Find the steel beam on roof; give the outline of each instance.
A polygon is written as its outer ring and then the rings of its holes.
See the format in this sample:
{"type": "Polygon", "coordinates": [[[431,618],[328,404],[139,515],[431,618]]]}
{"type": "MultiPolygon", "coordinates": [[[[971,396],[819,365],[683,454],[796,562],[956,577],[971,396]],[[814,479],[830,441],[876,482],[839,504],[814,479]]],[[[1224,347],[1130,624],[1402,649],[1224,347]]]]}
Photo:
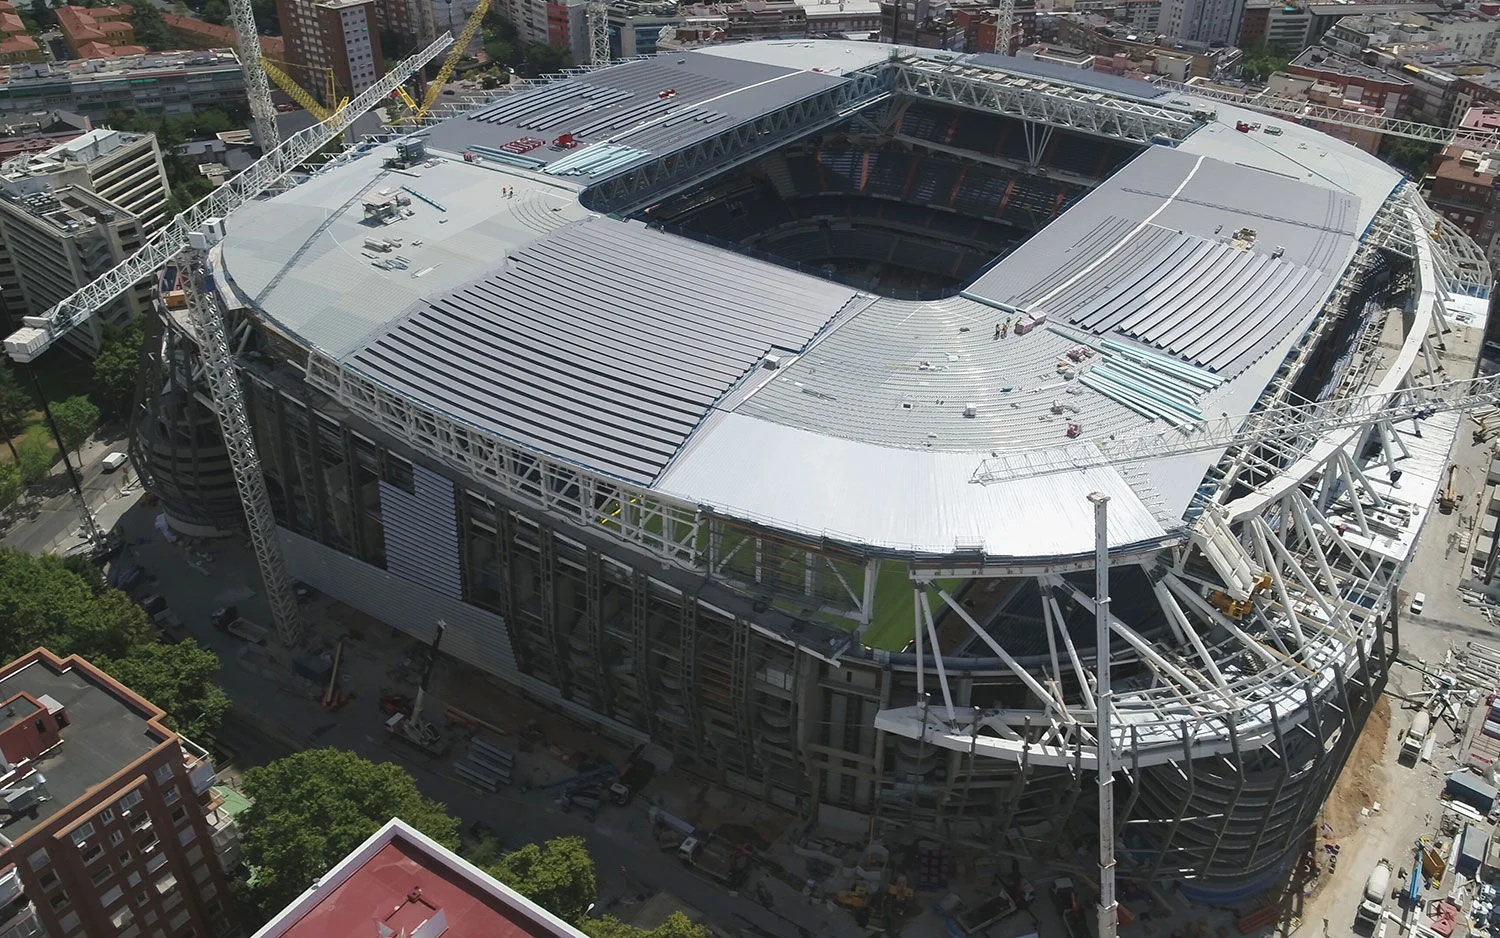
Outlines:
{"type": "Polygon", "coordinates": [[[1456,143],[1476,149],[1491,150],[1500,148],[1500,133],[1450,128],[1391,117],[1381,113],[1367,113],[1274,96],[1267,93],[1250,94],[1203,85],[1163,81],[1157,85],[1198,97],[1231,103],[1244,108],[1278,116],[1314,127],[1320,124],[1376,131],[1380,133],[1431,143],[1444,144],[1456,143]]]}
{"type": "Polygon", "coordinates": [[[890,64],[895,91],[971,109],[1001,114],[1038,124],[1144,145],[1160,139],[1183,140],[1202,125],[1204,118],[1181,106],[1158,104],[1020,75],[995,68],[903,56],[890,64]]]}
{"type": "Polygon", "coordinates": [[[675,191],[719,175],[788,143],[832,125],[890,96],[885,77],[880,71],[865,70],[847,75],[845,82],[732,127],[712,137],[654,159],[591,187],[581,199],[588,208],[602,212],[629,214],[675,191]]]}

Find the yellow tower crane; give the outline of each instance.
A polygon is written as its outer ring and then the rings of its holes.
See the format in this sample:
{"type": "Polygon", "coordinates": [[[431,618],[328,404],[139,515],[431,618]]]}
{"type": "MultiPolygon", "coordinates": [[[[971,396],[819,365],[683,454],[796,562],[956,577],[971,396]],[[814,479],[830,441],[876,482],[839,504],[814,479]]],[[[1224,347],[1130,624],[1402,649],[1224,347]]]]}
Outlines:
{"type": "Polygon", "coordinates": [[[338,100],[333,69],[324,67],[320,69],[324,74],[324,103],[320,103],[307,91],[290,77],[280,66],[289,63],[278,63],[263,56],[260,61],[268,77],[297,103],[311,114],[320,122],[324,122],[334,113],[348,103],[348,99],[338,100]]]}
{"type": "MultiPolygon", "coordinates": [[[[490,6],[490,0],[479,0],[478,4],[466,22],[461,32],[455,41],[437,74],[428,87],[419,106],[408,115],[407,120],[413,123],[420,121],[438,100],[443,88],[450,79],[457,65],[482,25],[482,21],[490,6]]],[[[410,98],[403,93],[403,97],[410,102],[410,98]]]]}

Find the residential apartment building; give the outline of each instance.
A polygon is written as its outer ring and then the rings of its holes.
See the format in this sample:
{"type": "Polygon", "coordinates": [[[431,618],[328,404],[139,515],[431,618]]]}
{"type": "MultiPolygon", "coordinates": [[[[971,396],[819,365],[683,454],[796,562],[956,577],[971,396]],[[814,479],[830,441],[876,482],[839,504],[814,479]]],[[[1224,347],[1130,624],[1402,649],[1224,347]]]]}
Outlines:
{"type": "MultiPolygon", "coordinates": [[[[168,185],[155,137],[103,129],[91,131],[42,152],[20,156],[0,165],[0,303],[8,330],[19,326],[23,317],[42,313],[124,260],[139,247],[145,237],[168,221],[168,185]]],[[[122,323],[144,310],[150,300],[144,283],[106,306],[100,315],[70,331],[63,341],[69,348],[88,357],[98,353],[106,326],[122,323]]]]}
{"type": "MultiPolygon", "coordinates": [[[[130,213],[88,191],[73,187],[52,188],[44,179],[28,179],[18,184],[0,183],[0,303],[5,309],[7,330],[21,326],[21,316],[41,314],[126,259],[142,242],[141,226],[130,213]]],[[[64,337],[65,345],[86,356],[98,354],[106,326],[124,324],[148,308],[148,286],[139,284],[64,337]]]]}
{"type": "Polygon", "coordinates": [[[0,669],[0,786],[7,794],[0,807],[0,900],[10,898],[6,926],[25,936],[13,923],[31,921],[52,938],[211,938],[231,934],[235,927],[224,860],[236,850],[237,834],[212,791],[216,771],[205,752],[164,725],[164,712],[79,657],[59,658],[40,648],[0,669]]]}
{"type": "Polygon", "coordinates": [[[1240,22],[1247,0],[1162,0],[1159,22],[1160,31],[1166,38],[1209,44],[1233,44],[1238,34],[1240,22]]]}
{"type": "Polygon", "coordinates": [[[25,23],[20,16],[14,4],[7,0],[0,0],[0,63],[6,64],[45,61],[47,56],[35,39],[30,35],[25,23]]]}
{"type": "Polygon", "coordinates": [[[656,43],[664,27],[675,26],[682,22],[677,3],[667,0],[625,0],[610,5],[608,12],[611,54],[615,58],[650,54],[656,51],[656,43]]]}
{"type": "Polygon", "coordinates": [[[286,48],[286,60],[295,74],[291,76],[307,89],[324,88],[324,69],[332,69],[338,95],[356,95],[375,82],[385,72],[380,40],[379,0],[324,0],[315,3],[304,0],[276,0],[286,48]]]}
{"type": "Polygon", "coordinates": [[[1393,118],[1405,113],[1407,98],[1413,91],[1413,84],[1399,75],[1320,47],[1309,47],[1294,58],[1286,70],[1289,76],[1308,79],[1329,88],[1343,100],[1356,103],[1393,118]]]}
{"type": "MultiPolygon", "coordinates": [[[[1430,189],[1426,196],[1428,204],[1451,223],[1459,226],[1487,251],[1492,267],[1500,263],[1500,195],[1496,192],[1500,183],[1500,154],[1470,150],[1462,145],[1451,144],[1435,159],[1430,180],[1430,189]]],[[[1471,108],[1461,119],[1460,126],[1466,129],[1500,132],[1500,108],[1471,108]]]]}
{"type": "Polygon", "coordinates": [[[244,106],[245,96],[243,76],[236,55],[227,49],[210,51],[146,54],[116,58],[0,67],[0,110],[9,113],[62,109],[88,116],[96,122],[103,122],[111,111],[135,109],[147,114],[184,115],[198,109],[244,106]]]}
{"type": "Polygon", "coordinates": [[[117,6],[86,7],[66,5],[55,9],[59,27],[68,48],[80,59],[107,58],[145,53],[148,49],[135,43],[133,27],[126,17],[130,8],[117,6]]]}
{"type": "MultiPolygon", "coordinates": [[[[238,49],[238,39],[235,29],[228,25],[216,25],[196,18],[170,13],[163,13],[162,18],[170,38],[182,49],[238,49]]],[[[285,59],[285,43],[281,37],[261,35],[258,40],[262,55],[279,61],[285,59]]]]}
{"type": "Polygon", "coordinates": [[[92,129],[92,123],[87,116],[60,110],[54,109],[11,115],[0,121],[0,162],[22,154],[46,150],[78,137],[92,129]]]}
{"type": "Polygon", "coordinates": [[[146,234],[151,234],[168,221],[169,184],[155,135],[99,128],[38,153],[24,155],[0,165],[0,182],[13,184],[25,179],[44,179],[52,189],[72,186],[96,193],[134,216],[146,234]]]}
{"type": "Polygon", "coordinates": [[[253,938],[332,938],[336,936],[393,936],[468,938],[586,938],[583,932],[533,903],[399,819],[392,819],[319,879],[305,892],[254,934],[253,938]]]}

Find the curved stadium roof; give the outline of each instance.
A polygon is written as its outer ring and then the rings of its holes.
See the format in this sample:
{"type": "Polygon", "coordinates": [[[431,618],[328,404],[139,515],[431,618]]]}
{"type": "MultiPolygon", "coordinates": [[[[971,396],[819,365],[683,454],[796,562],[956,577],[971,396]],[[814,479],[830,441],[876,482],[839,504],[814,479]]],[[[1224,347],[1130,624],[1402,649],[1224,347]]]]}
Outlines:
{"type": "MultiPolygon", "coordinates": [[[[221,251],[222,276],[235,296],[295,340],[414,403],[524,447],[695,506],[790,532],[901,554],[942,555],[979,549],[994,557],[1057,558],[1092,550],[1092,490],[1111,494],[1111,544],[1148,546],[1171,536],[1216,452],[981,485],[969,481],[980,460],[996,452],[1064,446],[1069,422],[1091,437],[1130,432],[1190,413],[1247,413],[1330,296],[1370,221],[1401,177],[1372,157],[1316,131],[1216,104],[1176,146],[1151,146],[954,297],[925,303],[880,297],[584,208],[586,190],[771,112],[808,103],[888,61],[891,47],[806,41],[750,44],[629,62],[512,95],[429,130],[429,163],[402,171],[383,169],[379,153],[335,168],[286,193],[237,212],[221,251]],[[408,194],[411,212],[392,224],[370,225],[362,204],[408,194]],[[996,341],[994,325],[1023,311],[1048,325],[996,341]],[[1080,343],[1096,349],[1077,380],[1064,379],[1057,366],[1080,343]],[[567,151],[544,144],[569,131],[584,145],[567,151]],[[1282,132],[1236,132],[1241,117],[1282,132]]],[[[1035,74],[1038,62],[944,56],[933,63],[1102,99],[1192,111],[1192,101],[1137,82],[1084,72],[1035,74]]]]}

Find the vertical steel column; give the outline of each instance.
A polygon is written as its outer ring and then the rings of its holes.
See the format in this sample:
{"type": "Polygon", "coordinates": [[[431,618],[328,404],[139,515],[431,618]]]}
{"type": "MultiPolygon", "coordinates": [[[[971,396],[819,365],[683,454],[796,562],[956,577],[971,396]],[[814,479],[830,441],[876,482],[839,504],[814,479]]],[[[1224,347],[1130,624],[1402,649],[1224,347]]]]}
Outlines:
{"type": "Polygon", "coordinates": [[[1117,931],[1118,915],[1115,893],[1114,818],[1113,784],[1114,766],[1111,723],[1112,701],[1110,662],[1110,609],[1107,516],[1108,496],[1097,492],[1088,496],[1094,506],[1096,543],[1095,548],[1096,579],[1095,592],[1096,660],[1096,726],[1098,770],[1099,827],[1099,851],[1100,893],[1097,912],[1098,938],[1113,938],[1117,931]]]}

